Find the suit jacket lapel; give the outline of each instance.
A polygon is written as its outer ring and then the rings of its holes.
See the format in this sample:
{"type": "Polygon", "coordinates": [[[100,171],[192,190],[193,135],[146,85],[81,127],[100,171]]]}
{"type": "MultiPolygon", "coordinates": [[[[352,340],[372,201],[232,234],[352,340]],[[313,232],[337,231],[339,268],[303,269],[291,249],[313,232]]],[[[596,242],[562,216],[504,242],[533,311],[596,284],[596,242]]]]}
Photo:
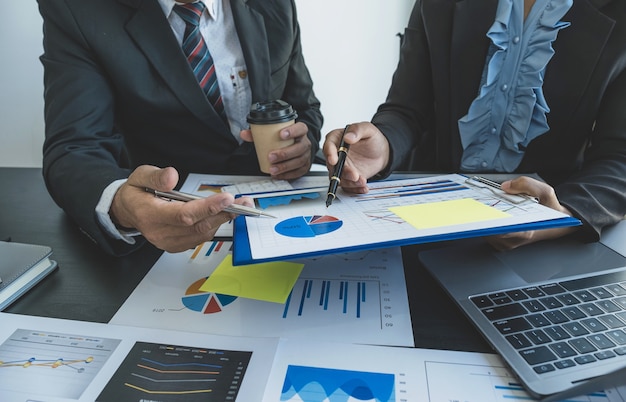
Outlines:
{"type": "MultiPolygon", "coordinates": [[[[498,0],[480,1],[462,0],[456,3],[453,16],[450,56],[451,63],[450,78],[450,92],[457,95],[451,97],[450,105],[451,109],[451,118],[456,121],[467,113],[470,105],[477,95],[480,85],[480,79],[485,63],[490,40],[485,36],[495,19],[498,0]]],[[[452,161],[460,160],[462,152],[462,147],[456,124],[453,125],[451,135],[451,143],[446,145],[452,150],[452,161]]]]}
{"type": "MultiPolygon", "coordinates": [[[[614,21],[599,12],[591,2],[583,1],[574,1],[573,5],[562,20],[570,22],[576,25],[576,29],[565,28],[559,32],[557,39],[553,45],[555,52],[554,56],[547,66],[544,89],[546,100],[554,116],[562,116],[565,120],[557,123],[565,124],[575,110],[584,92],[589,84],[589,80],[603,50],[607,40],[614,26],[614,21]]],[[[596,0],[596,4],[602,4],[604,0],[596,0]]]]}
{"type": "Polygon", "coordinates": [[[234,140],[228,128],[210,104],[199,86],[180,47],[175,38],[158,2],[141,0],[118,0],[138,9],[126,24],[126,30],[166,83],[184,105],[196,116],[216,131],[234,140]]]}
{"type": "Polygon", "coordinates": [[[254,8],[255,2],[251,0],[231,0],[231,6],[237,31],[246,63],[253,97],[253,101],[260,101],[265,100],[270,91],[270,82],[269,78],[271,75],[267,34],[263,17],[254,8]]]}
{"type": "Polygon", "coordinates": [[[451,58],[451,80],[452,92],[462,95],[456,97],[458,103],[452,107],[456,114],[452,117],[461,117],[466,114],[469,105],[478,94],[480,79],[485,63],[487,53],[490,42],[486,34],[494,21],[497,4],[497,0],[489,1],[482,1],[462,0],[456,4],[452,29],[451,58]]]}

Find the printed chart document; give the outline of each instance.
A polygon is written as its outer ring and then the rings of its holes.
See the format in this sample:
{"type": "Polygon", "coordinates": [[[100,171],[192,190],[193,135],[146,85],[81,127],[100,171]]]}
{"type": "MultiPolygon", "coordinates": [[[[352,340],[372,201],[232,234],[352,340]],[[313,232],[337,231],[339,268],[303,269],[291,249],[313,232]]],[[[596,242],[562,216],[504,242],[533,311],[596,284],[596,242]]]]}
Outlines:
{"type": "Polygon", "coordinates": [[[342,252],[499,234],[520,231],[579,225],[580,221],[528,198],[506,195],[502,191],[456,174],[386,181],[370,183],[370,191],[366,194],[348,194],[341,191],[330,207],[325,207],[326,188],[256,194],[255,205],[278,218],[239,217],[235,219],[233,260],[235,265],[283,259],[289,259],[342,252]]]}
{"type": "MultiPolygon", "coordinates": [[[[520,383],[497,355],[466,352],[357,345],[344,345],[337,343],[307,343],[295,340],[281,340],[262,402],[289,401],[322,402],[329,401],[424,402],[482,402],[531,401],[536,400],[525,392],[520,383]]],[[[575,398],[570,398],[567,402],[626,402],[626,386],[618,389],[614,388],[575,398]]]]}
{"type": "MultiPolygon", "coordinates": [[[[244,194],[263,193],[278,191],[290,190],[323,186],[328,186],[328,176],[317,175],[305,176],[298,179],[290,181],[280,180],[275,180],[265,176],[227,175],[212,175],[192,173],[188,175],[180,190],[184,192],[206,197],[219,192],[228,192],[236,196],[244,194]]],[[[220,226],[215,236],[221,238],[232,238],[233,234],[233,223],[232,221],[220,226]]]]}
{"type": "MultiPolygon", "coordinates": [[[[289,401],[312,402],[341,401],[405,402],[503,402],[513,400],[532,401],[497,355],[464,352],[364,345],[279,338],[237,337],[152,329],[0,313],[0,395],[2,402],[44,401],[49,402],[118,402],[125,401],[193,402],[197,401],[270,402],[289,401]]],[[[626,402],[626,387],[603,390],[577,398],[569,398],[568,402],[626,402]]]]}
{"type": "Polygon", "coordinates": [[[7,402],[41,401],[52,402],[82,401],[86,402],[159,401],[163,402],[228,401],[257,401],[264,391],[269,369],[278,344],[277,338],[242,338],[118,326],[103,324],[0,313],[0,401],[7,402]]]}
{"type": "MultiPolygon", "coordinates": [[[[353,343],[378,344],[397,346],[414,346],[413,335],[400,248],[382,249],[322,256],[291,261],[295,264],[293,269],[302,269],[284,303],[264,301],[228,294],[203,290],[212,273],[231,256],[232,242],[215,241],[200,245],[194,250],[176,254],[164,253],[109,322],[116,324],[179,330],[235,336],[259,336],[304,338],[353,343]]],[[[262,285],[263,281],[257,280],[257,286],[262,285]]]]}

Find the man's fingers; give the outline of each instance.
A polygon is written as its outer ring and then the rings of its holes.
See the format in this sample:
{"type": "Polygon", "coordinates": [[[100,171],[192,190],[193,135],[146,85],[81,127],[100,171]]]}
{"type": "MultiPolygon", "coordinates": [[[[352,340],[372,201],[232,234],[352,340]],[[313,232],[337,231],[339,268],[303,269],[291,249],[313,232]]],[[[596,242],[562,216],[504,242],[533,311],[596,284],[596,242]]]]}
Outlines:
{"type": "Polygon", "coordinates": [[[179,178],[178,172],[173,167],[159,168],[155,166],[143,165],[136,168],[129,177],[127,183],[133,186],[144,188],[149,188],[164,191],[172,190],[178,182],[179,178]]]}
{"type": "MultiPolygon", "coordinates": [[[[189,227],[196,224],[201,221],[208,218],[213,217],[223,212],[223,209],[234,203],[234,198],[232,194],[226,193],[219,193],[203,199],[191,201],[184,203],[175,201],[171,202],[165,201],[167,204],[161,205],[159,220],[166,223],[185,227],[189,227]]],[[[230,215],[224,212],[224,215],[219,222],[225,222],[230,219],[230,215]]]]}

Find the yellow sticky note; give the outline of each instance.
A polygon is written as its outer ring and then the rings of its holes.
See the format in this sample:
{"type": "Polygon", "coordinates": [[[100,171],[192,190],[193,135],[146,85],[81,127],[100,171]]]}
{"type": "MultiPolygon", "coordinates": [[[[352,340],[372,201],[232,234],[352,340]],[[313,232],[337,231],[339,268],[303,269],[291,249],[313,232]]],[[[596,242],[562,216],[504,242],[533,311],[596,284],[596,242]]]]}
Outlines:
{"type": "Polygon", "coordinates": [[[388,208],[394,213],[417,229],[425,229],[462,224],[479,222],[509,217],[510,215],[493,207],[491,207],[473,199],[466,199],[452,200],[388,208]]]}
{"type": "Polygon", "coordinates": [[[232,256],[228,255],[220,264],[199,289],[203,291],[280,303],[284,304],[303,268],[304,264],[288,262],[274,262],[233,266],[232,261],[232,256]]]}

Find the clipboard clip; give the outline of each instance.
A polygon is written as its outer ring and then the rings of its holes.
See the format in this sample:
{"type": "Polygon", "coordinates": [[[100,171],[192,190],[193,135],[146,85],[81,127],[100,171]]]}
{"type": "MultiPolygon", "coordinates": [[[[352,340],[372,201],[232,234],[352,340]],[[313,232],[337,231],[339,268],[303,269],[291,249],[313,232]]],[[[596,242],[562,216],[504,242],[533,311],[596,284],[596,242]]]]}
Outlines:
{"type": "Polygon", "coordinates": [[[505,192],[501,187],[500,183],[478,176],[473,176],[466,179],[465,183],[474,187],[485,189],[489,190],[493,195],[506,201],[510,202],[514,204],[520,204],[529,201],[536,203],[538,203],[538,199],[534,197],[530,196],[526,194],[510,194],[505,192]]]}

